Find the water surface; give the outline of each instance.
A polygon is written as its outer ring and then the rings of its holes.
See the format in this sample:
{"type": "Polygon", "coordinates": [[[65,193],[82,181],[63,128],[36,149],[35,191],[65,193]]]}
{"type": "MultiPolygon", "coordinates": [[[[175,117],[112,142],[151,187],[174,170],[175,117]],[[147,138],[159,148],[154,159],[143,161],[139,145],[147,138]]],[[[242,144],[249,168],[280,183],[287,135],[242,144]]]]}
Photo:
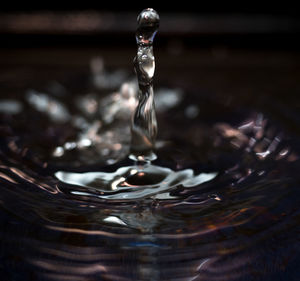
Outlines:
{"type": "MultiPolygon", "coordinates": [[[[15,83],[5,78],[0,101],[0,225],[0,271],[5,280],[236,280],[297,280],[299,273],[299,117],[295,98],[288,96],[285,101],[280,95],[272,97],[262,90],[254,95],[249,93],[232,96],[229,90],[223,93],[208,90],[207,83],[181,84],[180,79],[172,79],[155,87],[157,115],[159,128],[155,151],[157,158],[151,165],[165,169],[166,174],[162,176],[160,171],[157,177],[138,182],[138,178],[133,178],[129,189],[124,192],[105,189],[104,185],[83,186],[61,181],[56,175],[61,171],[76,173],[100,173],[113,174],[120,169],[137,165],[128,156],[130,149],[130,119],[137,103],[136,98],[137,85],[130,73],[114,70],[107,72],[101,69],[101,60],[95,59],[89,73],[84,69],[59,80],[45,79],[37,84],[33,77],[14,77],[15,83]],[[170,171],[190,177],[197,177],[197,184],[182,184],[182,178],[165,189],[157,190],[156,183],[164,181],[170,171]],[[25,78],[27,87],[20,86],[25,78]],[[142,189],[147,191],[141,196],[142,189]]],[[[274,86],[283,85],[281,78],[274,86]]]]}

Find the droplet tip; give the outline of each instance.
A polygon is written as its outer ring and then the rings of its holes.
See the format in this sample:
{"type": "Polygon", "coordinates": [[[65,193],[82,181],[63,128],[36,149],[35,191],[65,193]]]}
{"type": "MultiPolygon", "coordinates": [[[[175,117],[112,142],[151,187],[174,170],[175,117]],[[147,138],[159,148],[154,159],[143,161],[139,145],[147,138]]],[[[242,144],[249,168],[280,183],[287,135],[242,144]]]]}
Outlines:
{"type": "Polygon", "coordinates": [[[152,8],[146,8],[140,13],[137,19],[138,25],[141,26],[157,26],[159,25],[159,21],[160,19],[158,13],[152,8]]]}

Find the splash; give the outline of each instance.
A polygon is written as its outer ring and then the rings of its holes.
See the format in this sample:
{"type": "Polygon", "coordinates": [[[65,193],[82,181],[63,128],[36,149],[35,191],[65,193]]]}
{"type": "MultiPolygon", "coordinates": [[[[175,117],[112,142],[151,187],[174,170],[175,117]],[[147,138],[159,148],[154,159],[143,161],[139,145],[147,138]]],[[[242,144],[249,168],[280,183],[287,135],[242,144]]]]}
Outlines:
{"type": "MultiPolygon", "coordinates": [[[[160,139],[155,143],[155,134],[150,140],[151,148],[137,149],[136,156],[142,158],[154,149],[158,156],[157,162],[128,160],[130,140],[130,118],[136,107],[136,83],[125,83],[118,91],[118,72],[105,72],[101,60],[95,60],[91,74],[86,77],[86,66],[78,72],[72,70],[72,78],[64,71],[65,80],[51,85],[52,90],[39,88],[41,75],[2,75],[3,86],[0,104],[0,238],[1,279],[20,281],[35,279],[49,281],[82,280],[187,280],[262,281],[278,279],[295,281],[299,275],[299,219],[300,215],[299,164],[299,113],[289,102],[295,103],[294,99],[286,103],[275,95],[271,97],[262,92],[260,98],[264,101],[262,113],[255,97],[249,96],[249,103],[232,96],[232,88],[224,89],[224,96],[210,91],[203,91],[205,84],[198,82],[198,68],[185,68],[186,72],[168,76],[174,81],[178,77],[188,85],[189,91],[155,91],[156,112],[160,114],[160,139]],[[195,90],[186,78],[191,73],[195,73],[195,90]],[[21,90],[22,85],[34,84],[39,90],[21,90]],[[92,89],[86,89],[87,81],[84,77],[94,83],[92,89]]],[[[284,86],[289,72],[283,73],[280,67],[275,76],[284,86]]],[[[254,90],[264,88],[250,78],[254,90]]],[[[154,68],[143,66],[149,71],[153,85],[154,68]]],[[[139,83],[142,90],[146,78],[142,76],[139,83]]],[[[53,73],[62,71],[60,65],[52,69],[53,73]]],[[[152,136],[146,128],[140,135],[152,136]]],[[[267,74],[260,81],[266,83],[269,79],[267,74]]]]}
{"type": "Polygon", "coordinates": [[[153,41],[159,26],[159,16],[155,10],[149,8],[142,11],[137,18],[138,26],[136,33],[136,39],[138,48],[136,57],[134,59],[134,68],[137,76],[139,87],[138,104],[132,119],[131,130],[131,159],[142,161],[150,161],[156,158],[155,154],[152,151],[154,147],[157,133],[157,124],[155,112],[153,84],[153,80],[155,69],[155,60],[153,52],[153,41]]]}
{"type": "Polygon", "coordinates": [[[157,131],[157,125],[155,113],[153,86],[153,80],[155,65],[155,61],[153,53],[153,40],[158,29],[159,23],[159,15],[152,9],[149,8],[142,11],[137,18],[138,26],[136,34],[136,38],[138,47],[137,54],[134,60],[134,66],[138,81],[139,89],[138,104],[133,115],[131,127],[131,146],[129,158],[135,161],[134,165],[130,166],[122,166],[112,173],[98,171],[94,172],[76,173],[61,171],[55,173],[56,178],[62,183],[83,187],[84,191],[76,191],[76,195],[94,196],[95,192],[99,194],[99,198],[113,200],[127,200],[151,198],[154,199],[169,199],[177,197],[171,195],[171,192],[181,187],[187,188],[196,186],[213,179],[217,176],[217,172],[194,174],[193,169],[187,169],[176,171],[163,167],[154,165],[150,162],[157,158],[153,152],[157,131]]]}

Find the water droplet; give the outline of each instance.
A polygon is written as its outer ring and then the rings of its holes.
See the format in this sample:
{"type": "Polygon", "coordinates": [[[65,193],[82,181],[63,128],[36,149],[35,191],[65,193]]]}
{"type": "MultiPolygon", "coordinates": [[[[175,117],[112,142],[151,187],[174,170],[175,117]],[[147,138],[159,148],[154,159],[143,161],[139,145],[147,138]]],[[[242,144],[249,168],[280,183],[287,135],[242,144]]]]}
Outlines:
{"type": "Polygon", "coordinates": [[[147,8],[142,11],[139,15],[137,19],[138,27],[136,34],[136,39],[138,44],[142,44],[147,45],[152,44],[157,31],[159,26],[159,16],[157,12],[153,9],[151,8],[147,8]]]}
{"type": "Polygon", "coordinates": [[[156,11],[150,8],[142,11],[139,15],[137,20],[138,24],[136,35],[137,44],[138,48],[136,57],[134,59],[134,66],[138,81],[139,89],[138,104],[132,120],[131,132],[132,136],[131,141],[131,157],[136,158],[137,162],[140,155],[145,161],[153,159],[153,150],[157,133],[157,126],[154,102],[153,79],[155,68],[155,60],[153,52],[153,46],[152,46],[154,38],[159,26],[159,17],[156,11]]]}
{"type": "Polygon", "coordinates": [[[63,156],[64,152],[64,148],[60,146],[56,147],[53,153],[54,158],[55,157],[59,157],[63,156]]]}

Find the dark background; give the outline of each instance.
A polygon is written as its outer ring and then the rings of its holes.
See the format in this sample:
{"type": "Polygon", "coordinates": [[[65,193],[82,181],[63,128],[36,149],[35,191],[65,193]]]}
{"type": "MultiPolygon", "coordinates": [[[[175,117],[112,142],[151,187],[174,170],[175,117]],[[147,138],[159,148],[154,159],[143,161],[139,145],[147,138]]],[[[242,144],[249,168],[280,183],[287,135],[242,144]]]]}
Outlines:
{"type": "Polygon", "coordinates": [[[233,48],[262,49],[266,48],[270,49],[299,50],[300,45],[298,41],[300,30],[300,22],[298,10],[295,5],[288,2],[277,4],[273,2],[268,3],[264,2],[246,1],[242,3],[230,1],[225,4],[214,1],[193,1],[175,2],[170,5],[166,1],[163,5],[152,2],[147,2],[134,4],[129,1],[124,2],[100,1],[93,3],[89,1],[74,3],[67,5],[55,1],[51,2],[47,1],[31,3],[26,1],[25,3],[7,3],[0,11],[0,29],[1,43],[0,48],[4,48],[64,46],[72,47],[91,46],[115,46],[118,37],[118,46],[132,44],[133,40],[131,36],[135,29],[135,20],[138,13],[149,5],[158,11],[161,16],[161,28],[159,33],[160,39],[156,44],[167,45],[170,39],[181,38],[186,46],[205,48],[218,45],[227,46],[233,48]],[[97,16],[102,22],[97,22],[97,16]],[[109,17],[109,24],[106,22],[109,17]]]}
{"type": "MultiPolygon", "coordinates": [[[[28,2],[24,4],[14,3],[1,9],[0,14],[0,94],[22,95],[29,89],[44,90],[50,81],[57,81],[66,87],[78,90],[77,83],[81,85],[84,93],[88,91],[85,84],[90,71],[89,64],[93,57],[100,56],[104,59],[105,65],[110,70],[125,68],[133,74],[132,60],[136,52],[136,45],[134,36],[137,15],[144,8],[151,6],[159,12],[161,19],[161,25],[155,41],[155,54],[156,60],[155,87],[162,86],[179,87],[193,94],[193,103],[198,95],[213,97],[220,103],[247,111],[262,112],[274,123],[285,129],[285,133],[298,143],[299,132],[300,92],[300,61],[299,50],[300,21],[297,8],[286,2],[264,4],[252,2],[237,4],[227,3],[221,6],[219,2],[215,1],[208,4],[201,1],[195,1],[192,6],[187,0],[181,3],[177,2],[171,6],[150,4],[136,5],[97,2],[92,4],[80,3],[64,7],[56,3],[46,4],[36,3],[30,8],[28,2]]],[[[291,269],[283,276],[284,280],[297,280],[286,276],[296,276],[298,271],[298,259],[290,265],[291,269]]],[[[12,263],[13,272],[23,272],[15,269],[19,266],[12,263]]],[[[276,276],[271,279],[282,280],[281,275],[276,276]]],[[[158,115],[160,125],[165,121],[158,115]]],[[[215,112],[221,116],[223,112],[215,112]]]]}
{"type": "Polygon", "coordinates": [[[288,2],[266,3],[251,1],[218,3],[220,1],[193,1],[175,2],[171,5],[152,2],[141,3],[102,1],[89,3],[88,1],[66,5],[61,3],[44,1],[35,3],[10,3],[0,10],[0,83],[24,88],[46,83],[47,79],[60,80],[59,72],[70,76],[77,71],[88,74],[91,57],[101,56],[109,69],[127,68],[133,74],[132,60],[136,52],[135,33],[137,16],[142,9],[150,6],[157,10],[161,19],[160,28],[154,43],[157,63],[155,84],[165,84],[226,96],[247,97],[255,100],[262,95],[275,96],[285,101],[290,100],[290,105],[299,109],[300,45],[300,19],[296,6],[288,2]],[[13,83],[22,78],[23,82],[13,83]]]}

